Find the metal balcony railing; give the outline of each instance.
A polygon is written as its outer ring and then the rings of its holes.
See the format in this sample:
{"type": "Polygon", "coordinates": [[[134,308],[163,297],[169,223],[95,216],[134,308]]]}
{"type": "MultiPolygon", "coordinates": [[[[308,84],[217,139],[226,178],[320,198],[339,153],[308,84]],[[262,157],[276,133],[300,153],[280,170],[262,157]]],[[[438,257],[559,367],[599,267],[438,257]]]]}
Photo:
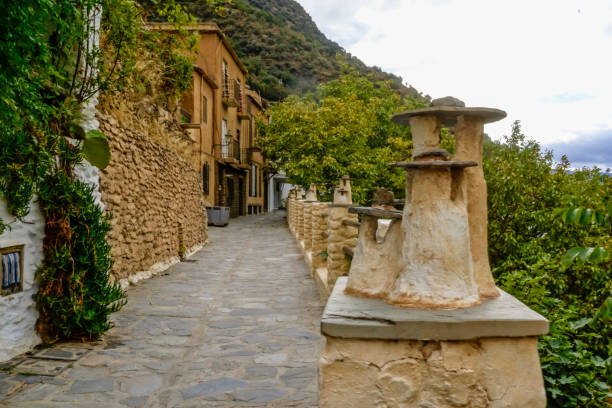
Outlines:
{"type": "Polygon", "coordinates": [[[220,159],[232,159],[240,163],[241,155],[240,146],[238,141],[233,139],[221,144],[214,144],[215,152],[215,156],[220,159]]]}
{"type": "Polygon", "coordinates": [[[223,82],[222,101],[225,106],[230,106],[237,107],[238,114],[244,111],[244,105],[242,93],[242,89],[240,81],[233,79],[225,78],[223,82]]]}

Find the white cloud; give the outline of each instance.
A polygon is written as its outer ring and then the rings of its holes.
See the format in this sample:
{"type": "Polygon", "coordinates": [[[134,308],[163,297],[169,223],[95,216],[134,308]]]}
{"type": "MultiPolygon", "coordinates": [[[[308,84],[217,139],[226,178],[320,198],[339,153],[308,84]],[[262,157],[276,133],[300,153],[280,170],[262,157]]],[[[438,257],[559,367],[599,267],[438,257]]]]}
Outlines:
{"type": "Polygon", "coordinates": [[[509,133],[512,120],[521,120],[525,134],[545,144],[570,141],[587,132],[603,128],[612,128],[612,38],[609,34],[612,21],[612,2],[604,0],[435,0],[362,0],[348,2],[344,0],[298,0],[311,15],[321,30],[369,65],[376,65],[401,76],[418,90],[433,97],[452,95],[464,100],[468,106],[483,106],[500,108],[508,111],[508,119],[488,126],[486,130],[494,139],[509,133]]]}

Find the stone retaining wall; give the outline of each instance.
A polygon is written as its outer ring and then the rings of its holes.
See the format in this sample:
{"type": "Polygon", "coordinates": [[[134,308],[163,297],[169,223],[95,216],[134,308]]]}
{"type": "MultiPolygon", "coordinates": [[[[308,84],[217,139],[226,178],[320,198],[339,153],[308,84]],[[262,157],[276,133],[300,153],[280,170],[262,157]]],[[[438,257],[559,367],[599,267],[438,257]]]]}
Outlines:
{"type": "Polygon", "coordinates": [[[100,129],[108,137],[111,148],[111,163],[100,175],[102,198],[107,210],[112,213],[110,240],[114,262],[112,274],[118,280],[139,280],[168,267],[193,250],[203,245],[207,238],[207,216],[203,200],[201,176],[194,168],[176,153],[158,144],[140,132],[121,125],[111,116],[99,115],[100,129]]]}

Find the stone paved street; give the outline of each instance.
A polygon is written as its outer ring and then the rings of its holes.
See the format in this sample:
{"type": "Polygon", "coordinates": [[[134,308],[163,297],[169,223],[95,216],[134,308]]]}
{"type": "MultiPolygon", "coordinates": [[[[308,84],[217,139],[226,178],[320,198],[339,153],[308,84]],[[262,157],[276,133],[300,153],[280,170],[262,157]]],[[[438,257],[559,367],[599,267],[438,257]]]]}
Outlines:
{"type": "MultiPolygon", "coordinates": [[[[317,363],[324,342],[318,331],[323,304],[319,300],[315,285],[293,239],[284,224],[284,212],[270,214],[233,219],[227,228],[210,228],[210,244],[187,261],[174,266],[165,273],[130,288],[128,305],[111,319],[117,324],[99,343],[75,346],[92,348],[72,363],[57,359],[57,376],[0,374],[0,406],[19,407],[265,407],[317,407],[317,363]]],[[[74,354],[74,344],[54,346],[53,352],[60,358],[74,354]]],[[[48,363],[53,360],[39,360],[48,363]]]]}

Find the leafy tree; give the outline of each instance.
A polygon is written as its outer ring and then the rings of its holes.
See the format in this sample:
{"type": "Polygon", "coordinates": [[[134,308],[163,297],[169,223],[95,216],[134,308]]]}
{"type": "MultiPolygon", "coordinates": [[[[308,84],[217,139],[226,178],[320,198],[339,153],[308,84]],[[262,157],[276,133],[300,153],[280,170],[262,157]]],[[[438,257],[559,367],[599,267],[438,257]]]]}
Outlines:
{"type": "Polygon", "coordinates": [[[394,190],[399,197],[404,195],[404,172],[387,167],[390,162],[405,160],[410,156],[412,145],[409,128],[391,123],[390,117],[393,112],[424,106],[422,102],[414,99],[403,100],[392,89],[389,82],[375,81],[372,76],[362,76],[355,70],[345,66],[345,72],[340,78],[320,86],[316,94],[303,97],[291,96],[283,102],[273,106],[269,111],[270,119],[269,123],[260,122],[258,140],[266,157],[275,169],[282,168],[293,183],[306,186],[313,182],[329,198],[338,179],[345,174],[351,176],[354,202],[365,203],[371,199],[376,188],[383,187],[394,190]]]}

